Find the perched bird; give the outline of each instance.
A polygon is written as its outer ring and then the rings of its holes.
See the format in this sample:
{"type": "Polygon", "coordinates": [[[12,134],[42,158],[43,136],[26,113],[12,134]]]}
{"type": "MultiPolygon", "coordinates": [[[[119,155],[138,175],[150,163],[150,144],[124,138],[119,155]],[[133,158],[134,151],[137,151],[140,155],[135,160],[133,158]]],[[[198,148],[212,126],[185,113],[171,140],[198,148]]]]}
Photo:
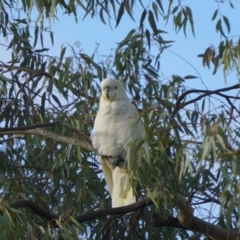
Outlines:
{"type": "MultiPolygon", "coordinates": [[[[126,161],[128,151],[130,146],[133,142],[136,143],[143,139],[144,135],[142,122],[139,119],[137,108],[129,101],[125,89],[120,81],[106,78],[101,83],[101,88],[102,94],[100,100],[99,110],[95,119],[94,126],[91,137],[93,147],[98,150],[98,160],[101,164],[103,172],[112,201],[112,207],[119,207],[128,205],[136,202],[136,196],[130,182],[130,173],[127,169],[128,165],[126,161]]],[[[140,156],[139,156],[137,160],[140,161],[140,156]]]]}

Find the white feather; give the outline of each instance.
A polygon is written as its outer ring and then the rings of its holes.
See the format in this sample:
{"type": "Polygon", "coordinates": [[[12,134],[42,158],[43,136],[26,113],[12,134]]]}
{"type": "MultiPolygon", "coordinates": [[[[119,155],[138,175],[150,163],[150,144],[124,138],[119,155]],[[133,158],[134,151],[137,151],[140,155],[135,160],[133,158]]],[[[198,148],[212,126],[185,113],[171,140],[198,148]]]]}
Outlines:
{"type": "Polygon", "coordinates": [[[136,136],[135,140],[140,141],[144,137],[142,122],[138,120],[138,112],[135,106],[130,103],[124,88],[120,81],[108,79],[104,79],[101,83],[102,96],[101,96],[99,110],[96,117],[91,137],[93,147],[98,150],[99,158],[99,162],[101,163],[103,172],[112,200],[112,207],[116,207],[125,206],[134,203],[136,199],[133,189],[130,183],[130,173],[117,167],[113,168],[112,164],[105,159],[101,158],[101,156],[121,157],[126,160],[127,153],[129,146],[129,142],[132,136],[136,136]]]}

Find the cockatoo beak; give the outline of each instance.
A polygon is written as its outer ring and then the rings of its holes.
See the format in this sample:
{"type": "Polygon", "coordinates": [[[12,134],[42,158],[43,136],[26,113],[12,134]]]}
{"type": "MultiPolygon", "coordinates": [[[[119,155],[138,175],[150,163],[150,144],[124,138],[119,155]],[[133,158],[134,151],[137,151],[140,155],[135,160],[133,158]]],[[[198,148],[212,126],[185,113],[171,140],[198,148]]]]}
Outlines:
{"type": "Polygon", "coordinates": [[[102,90],[102,95],[104,99],[109,100],[110,96],[110,88],[104,88],[106,89],[102,90]]]}
{"type": "Polygon", "coordinates": [[[106,88],[106,96],[110,101],[110,88],[106,88]]]}
{"type": "Polygon", "coordinates": [[[109,101],[112,101],[114,99],[115,95],[113,92],[110,87],[106,87],[102,92],[103,98],[109,101]]]}

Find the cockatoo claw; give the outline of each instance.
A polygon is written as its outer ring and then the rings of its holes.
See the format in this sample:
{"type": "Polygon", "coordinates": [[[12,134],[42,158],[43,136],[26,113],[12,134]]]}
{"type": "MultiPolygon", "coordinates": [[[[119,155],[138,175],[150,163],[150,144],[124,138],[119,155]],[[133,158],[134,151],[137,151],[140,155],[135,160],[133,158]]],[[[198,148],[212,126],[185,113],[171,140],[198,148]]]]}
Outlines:
{"type": "Polygon", "coordinates": [[[125,161],[121,156],[117,156],[119,157],[114,158],[113,163],[113,168],[117,167],[122,168],[124,168],[125,162],[125,161]]]}

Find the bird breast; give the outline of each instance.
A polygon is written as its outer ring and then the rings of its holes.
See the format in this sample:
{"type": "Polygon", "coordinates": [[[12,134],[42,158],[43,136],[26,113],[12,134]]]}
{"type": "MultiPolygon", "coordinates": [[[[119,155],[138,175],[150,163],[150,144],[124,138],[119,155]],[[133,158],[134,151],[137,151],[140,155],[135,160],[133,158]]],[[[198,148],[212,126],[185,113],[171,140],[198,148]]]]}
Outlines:
{"type": "Polygon", "coordinates": [[[131,123],[131,117],[128,113],[128,109],[126,109],[128,104],[123,102],[119,103],[110,102],[100,105],[100,108],[95,120],[94,128],[92,134],[92,143],[94,148],[98,150],[99,155],[105,155],[114,157],[119,156],[125,155],[124,153],[126,146],[123,144],[126,144],[132,135],[133,133],[132,127],[130,127],[131,123]]]}

